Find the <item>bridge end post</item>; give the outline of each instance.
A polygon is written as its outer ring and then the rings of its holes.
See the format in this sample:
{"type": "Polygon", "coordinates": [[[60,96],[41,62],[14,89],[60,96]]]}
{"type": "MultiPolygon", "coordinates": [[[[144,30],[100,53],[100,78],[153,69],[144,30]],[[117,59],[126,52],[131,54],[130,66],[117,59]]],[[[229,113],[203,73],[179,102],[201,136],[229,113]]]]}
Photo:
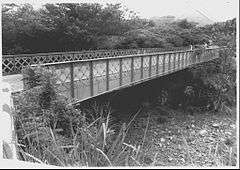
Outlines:
{"type": "Polygon", "coordinates": [[[17,159],[16,138],[14,129],[14,125],[13,110],[14,109],[13,104],[11,93],[11,88],[10,84],[1,82],[1,88],[0,86],[1,93],[0,91],[1,95],[4,99],[5,100],[1,101],[2,105],[2,109],[0,113],[1,117],[0,122],[1,127],[3,125],[4,130],[1,132],[0,137],[0,160],[3,159],[8,159],[17,160],[17,159]]]}

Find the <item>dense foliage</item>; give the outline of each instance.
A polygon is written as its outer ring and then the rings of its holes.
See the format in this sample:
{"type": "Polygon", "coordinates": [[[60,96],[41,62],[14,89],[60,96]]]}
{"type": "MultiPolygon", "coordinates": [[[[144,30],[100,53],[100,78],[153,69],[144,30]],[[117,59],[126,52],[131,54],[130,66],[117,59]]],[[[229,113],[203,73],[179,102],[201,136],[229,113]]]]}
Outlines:
{"type": "Polygon", "coordinates": [[[200,78],[208,87],[209,94],[205,93],[210,97],[214,104],[216,110],[227,110],[232,110],[228,107],[236,105],[236,84],[237,86],[236,79],[236,42],[236,19],[232,19],[223,23],[218,23],[211,25],[205,27],[205,28],[201,31],[210,36],[214,43],[220,46],[226,46],[228,49],[221,50],[219,59],[215,61],[206,63],[192,69],[192,70],[196,77],[200,78]]]}
{"type": "Polygon", "coordinates": [[[109,4],[105,6],[98,4],[83,3],[79,4],[63,3],[65,4],[45,4],[41,9],[35,9],[29,4],[20,5],[12,4],[2,4],[2,11],[3,54],[35,53],[40,52],[85,50],[92,49],[132,48],[161,47],[161,48],[187,46],[191,44],[197,44],[205,42],[210,37],[205,32],[201,32],[201,28],[197,27],[197,23],[186,21],[188,20],[175,20],[162,24],[153,20],[141,19],[133,12],[122,8],[121,4],[109,4]]]}
{"type": "Polygon", "coordinates": [[[27,85],[25,90],[14,96],[15,114],[14,113],[16,134],[18,139],[18,156],[20,160],[42,163],[60,166],[75,166],[79,167],[84,166],[118,166],[139,165],[139,158],[142,153],[139,153],[139,150],[130,144],[126,143],[125,138],[131,122],[127,124],[124,123],[117,131],[113,129],[112,116],[108,106],[100,106],[96,105],[86,110],[77,109],[70,104],[69,103],[66,98],[56,91],[56,84],[54,81],[54,75],[42,68],[26,68],[24,72],[27,85]]]}

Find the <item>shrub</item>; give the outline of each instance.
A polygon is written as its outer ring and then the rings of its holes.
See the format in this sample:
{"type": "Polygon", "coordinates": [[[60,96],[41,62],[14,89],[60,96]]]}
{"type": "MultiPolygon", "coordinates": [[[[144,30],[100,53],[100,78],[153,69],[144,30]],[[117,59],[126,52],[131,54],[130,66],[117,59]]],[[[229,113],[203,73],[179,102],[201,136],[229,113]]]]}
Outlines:
{"type": "MultiPolygon", "coordinates": [[[[18,139],[18,146],[19,156],[21,160],[43,163],[60,166],[120,166],[128,165],[130,159],[136,158],[136,151],[131,145],[124,143],[124,142],[129,125],[123,124],[117,132],[112,129],[110,111],[109,107],[101,107],[93,106],[94,110],[92,116],[87,116],[88,112],[75,108],[63,97],[54,91],[54,82],[50,76],[45,74],[49,72],[41,68],[29,68],[27,79],[29,85],[27,89],[15,96],[14,101],[16,108],[15,118],[16,132],[18,139]]],[[[132,160],[132,165],[138,164],[136,160],[132,160]]]]}

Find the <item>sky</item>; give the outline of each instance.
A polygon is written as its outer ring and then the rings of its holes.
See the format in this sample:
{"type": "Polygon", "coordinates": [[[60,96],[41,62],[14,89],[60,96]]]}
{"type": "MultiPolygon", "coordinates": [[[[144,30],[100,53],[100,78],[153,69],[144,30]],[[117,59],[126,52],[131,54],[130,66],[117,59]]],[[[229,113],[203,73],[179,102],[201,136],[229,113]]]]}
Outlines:
{"type": "Polygon", "coordinates": [[[228,20],[238,16],[239,7],[239,0],[16,0],[12,1],[8,0],[5,2],[25,3],[27,2],[31,4],[36,8],[38,8],[42,5],[46,3],[74,2],[76,3],[87,2],[97,2],[102,4],[111,3],[120,3],[127,8],[136,12],[140,17],[145,18],[149,18],[158,16],[158,17],[162,16],[171,15],[178,17],[189,16],[197,16],[206,17],[215,22],[228,20]]]}

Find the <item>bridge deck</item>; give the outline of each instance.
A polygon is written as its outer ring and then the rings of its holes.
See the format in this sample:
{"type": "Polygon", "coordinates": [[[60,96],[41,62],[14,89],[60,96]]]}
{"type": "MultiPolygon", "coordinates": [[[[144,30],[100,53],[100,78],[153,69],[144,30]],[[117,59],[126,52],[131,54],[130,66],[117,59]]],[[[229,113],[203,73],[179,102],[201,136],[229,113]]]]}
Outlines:
{"type": "Polygon", "coordinates": [[[219,57],[219,48],[215,48],[213,49],[208,49],[204,50],[199,53],[199,50],[176,51],[156,53],[146,54],[142,54],[104,58],[98,59],[94,59],[56,63],[43,64],[43,66],[49,69],[56,75],[59,92],[68,98],[77,101],[81,101],[115,90],[151,79],[187,68],[199,63],[206,62],[219,57]]]}
{"type": "MultiPolygon", "coordinates": [[[[196,64],[209,61],[219,57],[219,50],[222,48],[212,48],[210,49],[206,49],[202,51],[196,50],[175,51],[155,53],[141,54],[113,57],[92,59],[75,61],[69,61],[63,62],[42,64],[42,66],[50,70],[56,77],[58,86],[56,89],[70,100],[81,101],[106,93],[128,86],[130,86],[158,77],[172,73],[192,66],[196,64]]],[[[23,84],[21,81],[21,75],[12,75],[10,76],[4,76],[6,82],[12,84],[13,91],[22,90],[23,84]],[[17,79],[18,83],[15,83],[17,79]]]]}

